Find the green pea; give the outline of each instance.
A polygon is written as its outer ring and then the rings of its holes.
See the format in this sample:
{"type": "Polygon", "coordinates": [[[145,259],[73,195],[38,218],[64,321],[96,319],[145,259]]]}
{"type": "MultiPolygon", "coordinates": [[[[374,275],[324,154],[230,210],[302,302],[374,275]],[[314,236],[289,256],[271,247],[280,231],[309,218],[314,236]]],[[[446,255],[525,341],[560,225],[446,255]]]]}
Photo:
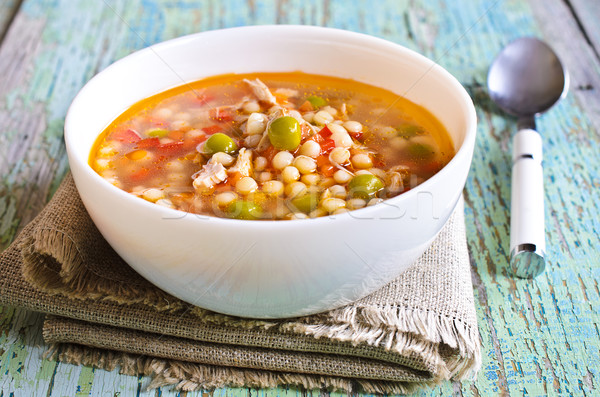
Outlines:
{"type": "Polygon", "coordinates": [[[295,150],[299,145],[301,141],[301,127],[299,122],[294,118],[290,116],[283,116],[272,121],[269,126],[268,135],[271,143],[276,149],[283,150],[295,150]]]}
{"type": "Polygon", "coordinates": [[[262,218],[262,208],[254,202],[250,201],[240,200],[236,200],[227,206],[226,211],[228,217],[233,219],[250,220],[254,220],[262,218]]]}
{"type": "Polygon", "coordinates": [[[297,210],[304,213],[309,213],[315,209],[318,205],[319,201],[319,194],[315,193],[307,193],[291,200],[291,204],[293,208],[290,209],[297,210]]]}
{"type": "Polygon", "coordinates": [[[425,144],[418,143],[414,143],[408,147],[408,152],[416,159],[424,160],[429,159],[435,155],[435,151],[433,147],[429,145],[425,144]]]}
{"type": "Polygon", "coordinates": [[[358,175],[352,178],[348,184],[350,195],[355,198],[360,198],[366,200],[373,198],[377,193],[379,191],[384,188],[384,184],[379,178],[374,175],[368,174],[361,174],[363,175],[358,175]]]}
{"type": "Polygon", "coordinates": [[[396,126],[397,135],[401,137],[408,138],[418,135],[423,134],[424,132],[423,128],[419,126],[410,124],[404,124],[397,127],[396,126]]]}
{"type": "Polygon", "coordinates": [[[224,152],[230,154],[235,152],[239,149],[233,139],[225,134],[221,133],[215,133],[206,141],[204,145],[204,149],[205,153],[209,154],[213,154],[219,152],[224,152]]]}
{"type": "Polygon", "coordinates": [[[322,107],[327,105],[328,103],[324,98],[317,96],[309,96],[307,99],[308,102],[310,102],[314,109],[318,109],[322,107]]]}
{"type": "Polygon", "coordinates": [[[169,131],[164,129],[153,129],[149,131],[147,131],[147,136],[152,137],[162,138],[167,136],[169,133],[169,131]]]}

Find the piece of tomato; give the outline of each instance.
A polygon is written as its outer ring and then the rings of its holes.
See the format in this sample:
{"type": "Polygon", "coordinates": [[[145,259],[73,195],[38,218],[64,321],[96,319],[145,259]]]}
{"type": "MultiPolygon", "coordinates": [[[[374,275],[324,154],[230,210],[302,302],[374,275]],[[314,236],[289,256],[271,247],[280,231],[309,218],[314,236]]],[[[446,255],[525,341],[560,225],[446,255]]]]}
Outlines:
{"type": "Polygon", "coordinates": [[[330,164],[325,164],[319,167],[319,173],[324,176],[329,177],[333,176],[333,175],[337,169],[336,167],[330,164]]]}
{"type": "Polygon", "coordinates": [[[273,158],[278,152],[278,150],[272,146],[270,144],[269,147],[262,152],[261,155],[266,158],[269,163],[271,163],[273,158]]]}
{"type": "Polygon", "coordinates": [[[336,167],[332,165],[329,159],[329,155],[322,154],[316,158],[317,166],[319,170],[319,173],[324,176],[329,177],[333,175],[337,169],[336,167]]]}
{"type": "Polygon", "coordinates": [[[309,138],[307,139],[312,140],[320,144],[321,143],[326,139],[321,136],[321,135],[317,133],[309,138]]]}
{"type": "Polygon", "coordinates": [[[149,149],[158,147],[160,144],[160,139],[155,137],[156,138],[148,138],[138,141],[136,147],[139,149],[149,149]]]}
{"type": "Polygon", "coordinates": [[[239,173],[240,172],[234,172],[233,174],[229,174],[227,180],[226,180],[222,183],[226,183],[232,186],[235,186],[238,181],[244,176],[239,173]]]}
{"type": "MultiPolygon", "coordinates": [[[[301,141],[303,142],[310,137],[310,135],[312,132],[312,128],[307,125],[309,124],[302,124],[301,127],[301,141]]],[[[319,134],[314,134],[317,135],[319,134]]]]}
{"type": "Polygon", "coordinates": [[[214,108],[209,111],[209,116],[213,119],[219,121],[232,121],[234,118],[234,112],[228,108],[214,108]]]}
{"type": "Polygon", "coordinates": [[[348,132],[351,137],[356,140],[361,141],[361,140],[363,136],[363,132],[361,131],[357,131],[359,132],[348,132]]]}
{"type": "Polygon", "coordinates": [[[196,148],[198,144],[199,144],[207,140],[208,137],[205,135],[202,135],[191,138],[188,138],[183,141],[183,146],[186,151],[192,150],[196,148]]]}
{"type": "Polygon", "coordinates": [[[432,175],[439,171],[442,167],[441,163],[437,161],[431,161],[429,162],[424,164],[420,167],[420,171],[421,171],[426,174],[431,175],[432,175]]]}
{"type": "Polygon", "coordinates": [[[319,133],[322,137],[327,138],[331,136],[333,134],[327,126],[324,126],[319,132],[319,133]]]}
{"type": "Polygon", "coordinates": [[[313,105],[307,100],[306,99],[298,109],[299,111],[303,113],[307,112],[312,111],[314,110],[313,105]]]}
{"type": "Polygon", "coordinates": [[[335,143],[336,142],[331,139],[324,139],[323,142],[320,143],[321,147],[321,154],[327,154],[333,150],[336,146],[335,143]]]}
{"type": "Polygon", "coordinates": [[[184,142],[169,142],[171,143],[160,144],[157,148],[157,153],[161,155],[168,156],[172,156],[177,155],[183,152],[184,148],[185,150],[184,142]]]}
{"type": "Polygon", "coordinates": [[[215,125],[217,124],[202,128],[202,131],[209,135],[210,135],[214,134],[223,130],[223,128],[219,125],[215,125]]]}
{"type": "Polygon", "coordinates": [[[385,163],[382,156],[378,154],[376,154],[372,159],[374,167],[379,168],[381,168],[385,166],[385,163]]]}
{"type": "Polygon", "coordinates": [[[150,170],[146,168],[142,168],[130,174],[129,178],[132,183],[140,184],[141,183],[147,180],[150,175],[150,170]]]}
{"type": "Polygon", "coordinates": [[[166,129],[169,125],[169,123],[165,120],[164,119],[152,116],[149,116],[144,120],[148,125],[149,128],[157,128],[166,129]]]}
{"type": "Polygon", "coordinates": [[[142,139],[140,135],[134,130],[129,128],[126,128],[117,130],[111,134],[112,139],[116,140],[120,142],[135,143],[142,139]]]}
{"type": "Polygon", "coordinates": [[[319,166],[319,167],[325,164],[330,164],[330,160],[329,160],[328,156],[324,155],[320,155],[316,158],[317,166],[319,166]]]}
{"type": "Polygon", "coordinates": [[[179,141],[183,140],[184,136],[185,136],[185,132],[181,130],[175,130],[169,132],[168,137],[169,138],[175,141],[179,141]]]}

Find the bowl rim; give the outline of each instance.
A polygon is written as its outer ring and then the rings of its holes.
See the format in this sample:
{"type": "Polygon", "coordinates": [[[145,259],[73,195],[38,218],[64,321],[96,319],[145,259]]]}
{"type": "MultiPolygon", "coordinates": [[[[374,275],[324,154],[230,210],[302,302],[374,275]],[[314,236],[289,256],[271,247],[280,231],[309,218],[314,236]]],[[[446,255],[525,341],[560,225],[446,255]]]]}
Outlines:
{"type": "MultiPolygon", "coordinates": [[[[450,161],[439,172],[409,191],[383,201],[391,204],[408,200],[421,192],[426,191],[437,179],[445,177],[467,157],[471,156],[476,137],[477,121],[475,108],[471,98],[465,89],[455,77],[433,60],[400,44],[381,38],[362,33],[335,28],[305,25],[254,25],[210,30],[190,34],[163,41],[138,50],[114,62],[95,75],[82,87],[73,100],[67,111],[64,127],[64,138],[68,154],[82,151],[75,147],[70,138],[73,129],[71,126],[75,117],[73,109],[77,107],[82,98],[100,82],[106,74],[139,57],[147,56],[148,53],[155,53],[158,57],[157,51],[171,47],[182,45],[213,35],[243,33],[247,31],[280,31],[304,33],[309,32],[328,35],[333,40],[360,40],[398,52],[402,52],[418,61],[432,65],[423,74],[435,72],[445,80],[458,98],[462,99],[466,111],[465,126],[465,133],[462,143],[450,161]]],[[[340,219],[354,218],[353,214],[366,214],[379,212],[380,204],[353,210],[346,213],[294,221],[268,220],[249,221],[197,214],[160,206],[137,197],[111,184],[94,171],[89,163],[90,153],[84,153],[85,162],[76,156],[69,156],[69,164],[75,160],[89,176],[106,189],[124,200],[136,200],[131,203],[143,206],[149,210],[165,216],[187,214],[190,218],[217,223],[225,222],[234,227],[249,228],[280,228],[297,227],[301,225],[318,225],[340,219]]],[[[366,216],[360,219],[378,219],[366,216]]],[[[166,86],[163,91],[172,88],[166,86]]]]}

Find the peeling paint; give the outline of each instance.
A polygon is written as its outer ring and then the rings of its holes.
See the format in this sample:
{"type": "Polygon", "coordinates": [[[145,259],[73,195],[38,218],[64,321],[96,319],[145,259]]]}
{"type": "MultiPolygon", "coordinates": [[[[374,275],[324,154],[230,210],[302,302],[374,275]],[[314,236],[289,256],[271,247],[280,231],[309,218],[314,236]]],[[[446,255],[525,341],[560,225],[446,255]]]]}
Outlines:
{"type": "MultiPolygon", "coordinates": [[[[483,347],[483,367],[477,380],[443,384],[416,394],[421,396],[460,395],[466,396],[515,395],[598,394],[596,379],[600,370],[599,334],[600,226],[600,159],[599,118],[586,106],[597,103],[591,72],[600,70],[600,62],[576,67],[573,80],[581,87],[539,119],[538,126],[544,138],[548,261],[546,272],[534,280],[512,279],[508,267],[511,135],[516,129],[515,120],[500,113],[485,94],[487,66],[501,47],[516,36],[560,34],[572,24],[561,0],[542,2],[468,0],[383,0],[376,3],[356,0],[291,0],[279,2],[268,0],[195,1],[191,0],[112,0],[93,2],[82,0],[25,0],[0,50],[0,188],[0,249],[6,246],[24,224],[33,218],[52,194],[68,168],[62,136],[63,121],[68,105],[82,85],[98,71],[133,51],[156,42],[197,31],[252,24],[291,23],[322,25],[360,31],[399,43],[433,58],[466,85],[477,106],[478,136],[471,171],[465,190],[467,235],[471,256],[477,313],[483,347]],[[529,6],[552,22],[553,33],[537,22],[529,6]]],[[[30,395],[204,396],[207,392],[179,393],[168,390],[144,391],[149,379],[118,375],[118,370],[107,372],[42,360],[43,348],[40,332],[42,316],[0,307],[0,393],[7,396],[18,391],[30,395]]],[[[263,397],[318,395],[319,391],[302,393],[294,389],[259,390],[218,389],[209,394],[221,397],[263,397]]],[[[17,3],[13,0],[0,4],[0,28],[10,6],[17,3]]],[[[580,1],[572,0],[573,6],[584,7],[580,1]]]]}

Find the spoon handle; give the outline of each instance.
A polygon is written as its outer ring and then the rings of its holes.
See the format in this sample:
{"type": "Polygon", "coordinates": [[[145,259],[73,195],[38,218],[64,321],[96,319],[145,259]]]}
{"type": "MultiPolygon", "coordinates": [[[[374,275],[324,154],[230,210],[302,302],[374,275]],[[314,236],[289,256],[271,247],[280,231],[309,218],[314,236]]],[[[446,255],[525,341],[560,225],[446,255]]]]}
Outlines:
{"type": "Polygon", "coordinates": [[[512,194],[511,200],[510,261],[511,269],[515,275],[525,278],[532,278],[543,272],[545,265],[545,246],[544,197],[542,159],[542,140],[540,134],[533,129],[520,129],[513,139],[512,194]]]}

